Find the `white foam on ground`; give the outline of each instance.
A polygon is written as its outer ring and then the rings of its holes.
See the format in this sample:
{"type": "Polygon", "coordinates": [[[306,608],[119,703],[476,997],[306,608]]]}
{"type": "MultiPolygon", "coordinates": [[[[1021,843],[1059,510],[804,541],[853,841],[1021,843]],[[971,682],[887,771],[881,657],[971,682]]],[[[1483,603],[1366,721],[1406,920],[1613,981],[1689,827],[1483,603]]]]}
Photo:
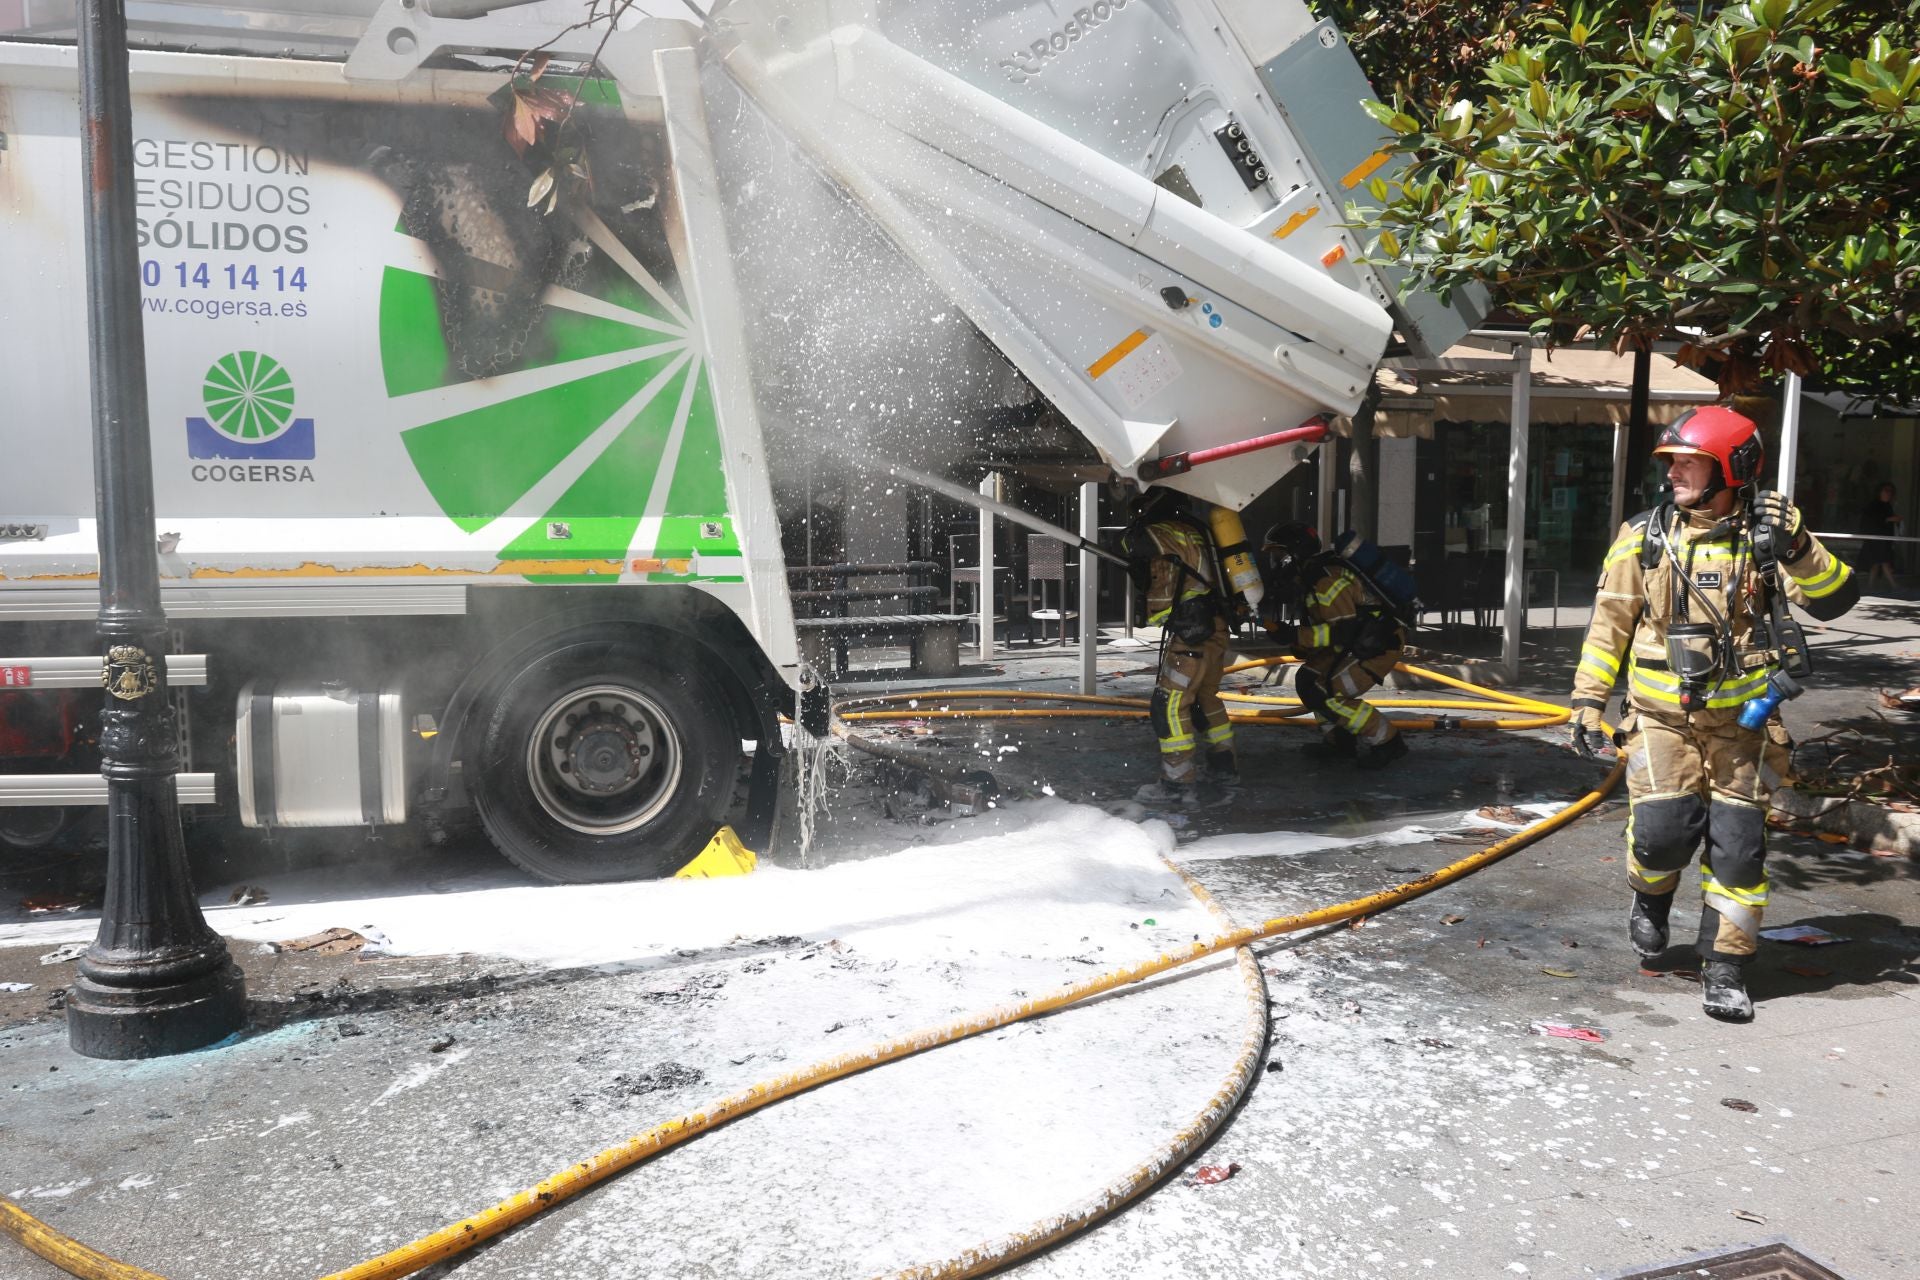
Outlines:
{"type": "Polygon", "coordinates": [[[1313,833],[1279,831],[1217,836],[1196,840],[1179,848],[1180,862],[1211,861],[1244,858],[1297,857],[1324,851],[1395,846],[1430,843],[1437,834],[1476,828],[1515,831],[1559,812],[1566,804],[1542,802],[1512,805],[1513,809],[1529,817],[1529,823],[1518,824],[1490,818],[1472,809],[1447,821],[1415,825],[1349,838],[1313,833]]]}
{"type": "MultiPolygon", "coordinates": [[[[377,870],[323,870],[264,878],[268,902],[229,906],[225,886],[203,895],[203,911],[214,930],[231,939],[276,943],[336,927],[381,933],[388,955],[482,954],[553,968],[624,963],[773,936],[856,940],[867,956],[923,959],[997,949],[1064,957],[1086,951],[1085,939],[1138,937],[1132,925],[1154,916],[1162,929],[1213,932],[1204,912],[1160,858],[1174,843],[1164,822],[1129,823],[1087,806],[1044,800],[1021,806],[982,837],[803,872],[766,867],[743,877],[576,886],[499,883],[511,875],[481,876],[450,885],[414,884],[399,892],[377,870]]],[[[93,939],[99,918],[86,914],[0,924],[0,946],[47,946],[93,939]]]]}
{"type": "MultiPolygon", "coordinates": [[[[338,1017],[305,1021],[142,1072],[132,1109],[178,1116],[185,1155],[171,1161],[162,1182],[178,1216],[149,1218],[116,1240],[124,1254],[179,1280],[310,1275],[420,1236],[639,1130],[801,1065],[1142,959],[1219,930],[1217,922],[1161,857],[1172,831],[1053,800],[1015,803],[968,839],[807,871],[764,870],[736,879],[579,887],[475,884],[355,895],[339,874],[262,877],[270,902],[241,908],[210,892],[208,918],[230,938],[289,938],[335,926],[380,928],[394,953],[477,952],[553,967],[666,958],[660,969],[538,996],[524,993],[458,1002],[429,1033],[409,1018],[358,1012],[354,1036],[340,1039],[338,1017]],[[213,1067],[230,1079],[269,1073],[272,1097],[201,1109],[213,1067]],[[292,1156],[320,1132],[338,1143],[347,1172],[335,1178],[292,1156]],[[691,962],[670,953],[798,934],[815,944],[765,945],[691,962]],[[244,1167],[246,1213],[235,1213],[231,1183],[211,1170],[244,1167]],[[653,1074],[658,1087],[622,1085],[653,1074]]],[[[1247,991],[1228,955],[1151,984],[839,1081],[680,1147],[461,1264],[478,1280],[537,1274],[632,1280],[663,1275],[793,1276],[853,1280],[947,1257],[1094,1195],[1173,1138],[1220,1087],[1248,1025],[1247,991]]],[[[16,1149],[0,1158],[0,1176],[83,1205],[65,1226],[102,1239],[100,1221],[125,1207],[72,1183],[70,1155],[16,1149]]],[[[148,1168],[115,1145],[92,1151],[85,1171],[118,1196],[136,1195],[148,1168]]],[[[78,1060],[36,1080],[37,1089],[97,1095],[121,1067],[78,1060]]],[[[0,941],[41,946],[94,925],[68,920],[0,925],[0,941]]]]}

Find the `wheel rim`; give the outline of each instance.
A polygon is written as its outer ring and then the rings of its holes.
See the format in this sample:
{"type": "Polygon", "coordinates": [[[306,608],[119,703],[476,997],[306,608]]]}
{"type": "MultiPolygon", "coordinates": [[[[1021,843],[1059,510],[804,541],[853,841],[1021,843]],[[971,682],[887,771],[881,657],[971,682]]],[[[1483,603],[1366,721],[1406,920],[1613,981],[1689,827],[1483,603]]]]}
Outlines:
{"type": "Polygon", "coordinates": [[[551,819],[575,831],[596,837],[628,833],[648,823],[671,801],[681,778],[683,754],[678,734],[658,704],[635,688],[617,684],[597,684],[561,694],[540,716],[528,743],[526,770],[535,798],[551,819]]]}

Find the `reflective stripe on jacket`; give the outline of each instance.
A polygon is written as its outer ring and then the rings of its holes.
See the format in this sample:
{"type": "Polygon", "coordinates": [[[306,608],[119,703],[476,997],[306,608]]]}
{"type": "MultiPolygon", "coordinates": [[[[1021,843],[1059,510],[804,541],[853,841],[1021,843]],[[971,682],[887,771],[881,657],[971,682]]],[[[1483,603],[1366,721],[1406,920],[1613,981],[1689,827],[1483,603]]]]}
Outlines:
{"type": "Polygon", "coordinates": [[[1307,621],[1297,628],[1295,648],[1304,655],[1312,651],[1326,651],[1334,648],[1332,624],[1357,617],[1368,593],[1352,570],[1336,563],[1326,567],[1308,590],[1304,602],[1307,621]]]}
{"type": "Polygon", "coordinates": [[[1211,537],[1198,522],[1187,519],[1166,519],[1149,524],[1143,529],[1129,529],[1122,542],[1128,558],[1152,560],[1146,602],[1149,624],[1165,623],[1175,602],[1176,582],[1180,601],[1213,594],[1214,555],[1211,537]]]}
{"type": "MultiPolygon", "coordinates": [[[[1325,566],[1305,596],[1306,622],[1297,628],[1295,649],[1304,657],[1316,651],[1325,652],[1342,647],[1334,641],[1335,624],[1361,617],[1363,613],[1384,611],[1385,605],[1366,585],[1363,579],[1350,567],[1336,561],[1325,566]]],[[[1404,645],[1404,627],[1396,627],[1399,645],[1404,645]]]]}
{"type": "MultiPolygon", "coordinates": [[[[1746,701],[1760,693],[1780,664],[1761,647],[1765,631],[1756,632],[1755,621],[1767,613],[1764,582],[1755,563],[1742,506],[1723,522],[1694,512],[1671,513],[1666,536],[1670,550],[1644,571],[1641,562],[1652,512],[1634,518],[1622,526],[1604,561],[1593,614],[1574,677],[1573,701],[1604,705],[1625,665],[1630,707],[1669,718],[1681,715],[1679,678],[1669,669],[1667,633],[1675,618],[1676,572],[1689,572],[1688,619],[1697,622],[1713,621],[1702,597],[1731,622],[1733,653],[1723,655],[1720,673],[1705,689],[1705,710],[1716,719],[1733,719],[1746,701]]],[[[1809,534],[1800,556],[1781,565],[1780,585],[1788,601],[1820,619],[1836,617],[1852,606],[1859,593],[1848,569],[1809,534]]]]}

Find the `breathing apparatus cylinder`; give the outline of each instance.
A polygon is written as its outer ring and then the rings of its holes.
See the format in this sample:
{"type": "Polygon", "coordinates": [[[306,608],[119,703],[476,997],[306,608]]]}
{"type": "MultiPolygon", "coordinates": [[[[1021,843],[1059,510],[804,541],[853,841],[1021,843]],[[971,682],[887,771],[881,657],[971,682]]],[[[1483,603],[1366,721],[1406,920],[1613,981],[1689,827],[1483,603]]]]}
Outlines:
{"type": "Polygon", "coordinates": [[[1262,580],[1253,559],[1252,550],[1239,514],[1228,508],[1213,505],[1209,513],[1209,523],[1219,558],[1229,589],[1243,598],[1251,609],[1257,611],[1265,594],[1262,580]]]}

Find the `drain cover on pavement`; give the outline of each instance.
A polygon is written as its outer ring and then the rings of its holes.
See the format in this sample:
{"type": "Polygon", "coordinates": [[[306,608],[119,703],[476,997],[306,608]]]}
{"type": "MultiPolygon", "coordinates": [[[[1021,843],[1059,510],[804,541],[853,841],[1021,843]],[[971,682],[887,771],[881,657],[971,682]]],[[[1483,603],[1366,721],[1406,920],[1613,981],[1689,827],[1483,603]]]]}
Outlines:
{"type": "Polygon", "coordinates": [[[1772,1244],[1727,1254],[1693,1259],[1620,1276],[1617,1280],[1845,1280],[1840,1275],[1784,1244],[1772,1244]]]}

